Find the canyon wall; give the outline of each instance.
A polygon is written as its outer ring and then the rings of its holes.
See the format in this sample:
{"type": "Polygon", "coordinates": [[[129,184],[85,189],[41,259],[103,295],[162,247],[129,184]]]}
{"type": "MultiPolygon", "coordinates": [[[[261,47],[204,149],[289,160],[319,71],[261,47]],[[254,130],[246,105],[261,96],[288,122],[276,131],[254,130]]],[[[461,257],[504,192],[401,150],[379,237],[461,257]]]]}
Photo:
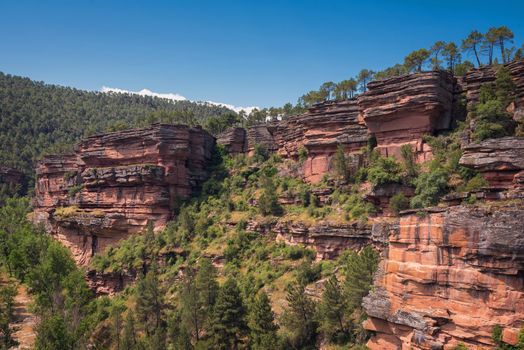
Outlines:
{"type": "Polygon", "coordinates": [[[381,154],[401,158],[400,147],[405,144],[411,144],[420,161],[427,160],[431,153],[429,146],[423,143],[422,136],[449,129],[453,118],[453,103],[456,83],[456,79],[446,71],[432,71],[405,75],[368,83],[368,92],[363,94],[358,98],[358,102],[362,119],[370,133],[374,134],[377,140],[377,147],[381,154]]]}
{"type": "Polygon", "coordinates": [[[157,229],[164,226],[172,217],[173,210],[180,198],[187,198],[208,177],[208,169],[214,144],[214,138],[202,129],[179,126],[157,124],[145,129],[129,130],[94,136],[82,140],[77,146],[73,154],[48,156],[38,163],[33,217],[36,222],[41,223],[72,251],[76,261],[84,265],[96,253],[132,234],[142,232],[149,222],[157,229]]]}
{"type": "Polygon", "coordinates": [[[470,349],[492,349],[494,344],[491,337],[494,326],[499,325],[504,329],[504,340],[515,345],[518,330],[524,325],[524,231],[521,226],[524,221],[524,208],[521,204],[502,204],[495,206],[458,206],[426,212],[423,216],[414,213],[401,216],[398,228],[390,233],[388,239],[389,243],[374,290],[364,301],[363,305],[369,317],[364,327],[377,333],[367,344],[372,350],[401,349],[450,349],[462,342],[470,349]]]}
{"type": "MultiPolygon", "coordinates": [[[[234,154],[244,153],[251,154],[255,144],[260,144],[270,151],[274,151],[286,158],[298,159],[300,150],[308,152],[303,167],[303,175],[306,181],[319,182],[325,174],[332,170],[331,159],[340,145],[348,157],[354,158],[373,135],[376,139],[378,151],[385,156],[401,157],[400,149],[403,144],[410,144],[420,163],[431,158],[431,149],[423,140],[423,135],[449,129],[454,118],[454,103],[459,88],[454,77],[445,71],[433,71],[406,75],[369,83],[367,92],[354,99],[342,101],[330,101],[314,105],[303,114],[289,117],[281,121],[248,128],[246,132],[241,132],[237,128],[229,130],[218,138],[218,142],[223,145],[234,154]]],[[[358,163],[359,159],[351,159],[358,163]]]]}

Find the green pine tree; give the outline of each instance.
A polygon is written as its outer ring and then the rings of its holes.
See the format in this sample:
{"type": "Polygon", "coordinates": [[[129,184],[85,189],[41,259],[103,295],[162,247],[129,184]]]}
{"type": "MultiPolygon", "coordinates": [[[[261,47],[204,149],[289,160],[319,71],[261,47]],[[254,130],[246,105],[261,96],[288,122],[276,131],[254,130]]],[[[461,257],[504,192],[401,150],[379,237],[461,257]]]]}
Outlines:
{"type": "Polygon", "coordinates": [[[136,339],[135,320],[131,311],[128,311],[125,318],[124,323],[122,339],[121,338],[122,349],[131,350],[135,349],[136,343],[136,339]]]}
{"type": "Polygon", "coordinates": [[[259,295],[254,300],[250,308],[248,326],[249,324],[251,345],[253,350],[257,350],[276,349],[278,341],[276,330],[278,329],[274,321],[274,316],[268,296],[265,292],[261,291],[259,295]]]}
{"type": "Polygon", "coordinates": [[[240,291],[234,279],[229,278],[220,289],[214,309],[211,329],[213,348],[219,350],[226,350],[230,349],[237,350],[239,345],[246,333],[247,329],[245,318],[246,312],[241,296],[240,291]]]}
{"type": "Polygon", "coordinates": [[[136,289],[136,306],[135,310],[138,318],[145,330],[147,336],[152,336],[161,327],[164,303],[164,293],[158,278],[158,270],[155,264],[154,264],[149,272],[142,278],[138,281],[136,289]]]}
{"type": "Polygon", "coordinates": [[[289,285],[286,289],[286,300],[288,305],[283,314],[281,321],[289,335],[289,341],[293,347],[298,349],[311,347],[315,343],[317,335],[316,308],[315,302],[305,294],[305,286],[300,283],[296,282],[289,285]]]}
{"type": "Polygon", "coordinates": [[[372,285],[374,275],[378,267],[379,257],[378,253],[370,246],[367,246],[359,253],[352,251],[347,258],[346,269],[346,278],[344,286],[344,292],[347,303],[347,307],[350,312],[360,307],[362,298],[368,294],[372,285]]]}
{"type": "Polygon", "coordinates": [[[342,343],[348,339],[350,329],[348,320],[345,313],[346,309],[346,301],[344,297],[339,283],[337,277],[333,274],[327,282],[322,297],[322,301],[319,308],[320,320],[320,329],[327,338],[338,343],[342,343]]]}

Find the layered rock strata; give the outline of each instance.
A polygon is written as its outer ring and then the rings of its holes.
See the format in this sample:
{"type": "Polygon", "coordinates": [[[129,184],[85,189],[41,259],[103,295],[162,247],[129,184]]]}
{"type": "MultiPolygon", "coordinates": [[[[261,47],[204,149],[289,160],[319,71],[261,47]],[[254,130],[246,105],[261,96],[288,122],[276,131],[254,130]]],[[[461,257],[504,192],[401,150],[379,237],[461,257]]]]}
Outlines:
{"type": "Polygon", "coordinates": [[[450,349],[462,342],[471,350],[493,348],[492,333],[494,327],[499,324],[508,336],[518,331],[523,324],[524,306],[524,231],[522,227],[524,220],[524,209],[522,205],[508,204],[495,207],[477,207],[459,206],[428,212],[423,216],[414,213],[402,216],[397,229],[391,231],[388,238],[389,246],[381,265],[381,272],[375,283],[375,289],[364,301],[363,305],[369,317],[365,324],[366,329],[374,331],[376,335],[367,344],[372,350],[399,349],[450,349]]]}
{"type": "MultiPolygon", "coordinates": [[[[338,147],[342,147],[346,155],[357,154],[362,147],[366,145],[369,138],[366,127],[358,123],[358,107],[355,99],[337,102],[329,102],[317,105],[309,109],[307,113],[297,116],[292,116],[281,122],[277,130],[276,139],[279,145],[278,153],[285,157],[297,159],[302,147],[307,153],[307,157],[304,162],[304,177],[311,182],[319,182],[325,174],[332,170],[332,159],[338,147]]],[[[353,167],[360,165],[358,156],[354,156],[351,163],[355,163],[353,167]]]]}
{"type": "Polygon", "coordinates": [[[419,161],[427,160],[430,155],[430,148],[422,141],[422,135],[431,134],[437,131],[449,129],[452,119],[453,104],[456,82],[452,75],[444,71],[432,71],[406,75],[368,83],[368,91],[358,98],[358,103],[362,120],[372,134],[376,137],[378,150],[385,156],[401,157],[400,147],[405,144],[411,144],[418,157],[419,161]]]}
{"type": "Polygon", "coordinates": [[[356,222],[347,224],[341,224],[326,222],[321,222],[314,225],[310,226],[297,222],[279,222],[272,230],[277,233],[277,241],[282,241],[290,245],[295,245],[299,244],[316,250],[317,260],[330,259],[334,259],[343,251],[348,249],[359,250],[372,242],[372,226],[356,222]]]}
{"type": "Polygon", "coordinates": [[[208,176],[208,167],[214,145],[214,138],[201,129],[182,126],[156,124],[149,128],[123,131],[89,137],[78,144],[74,154],[57,156],[47,156],[38,164],[34,208],[35,221],[44,223],[49,231],[70,248],[78,264],[85,264],[96,253],[132,234],[142,232],[149,222],[155,229],[162,227],[172,216],[173,209],[179,199],[188,197],[208,176]]]}
{"type": "MultiPolygon", "coordinates": [[[[331,101],[316,105],[303,114],[289,117],[281,121],[251,127],[246,130],[239,128],[231,128],[218,137],[217,143],[222,144],[232,155],[241,153],[252,155],[257,144],[270,152],[276,152],[285,158],[298,159],[299,153],[303,150],[306,156],[303,166],[303,174],[306,180],[312,182],[318,182],[332,167],[331,160],[340,144],[346,155],[355,154],[367,143],[368,135],[367,128],[358,122],[358,108],[356,100],[338,101],[340,102],[331,101]]],[[[353,157],[350,163],[357,167],[359,163],[359,157],[353,157]]]]}
{"type": "Polygon", "coordinates": [[[520,137],[503,137],[505,138],[490,139],[477,143],[470,144],[464,147],[464,153],[460,160],[460,164],[474,169],[480,172],[488,181],[491,188],[505,190],[515,188],[520,188],[524,189],[522,181],[524,177],[524,138],[520,137]]]}

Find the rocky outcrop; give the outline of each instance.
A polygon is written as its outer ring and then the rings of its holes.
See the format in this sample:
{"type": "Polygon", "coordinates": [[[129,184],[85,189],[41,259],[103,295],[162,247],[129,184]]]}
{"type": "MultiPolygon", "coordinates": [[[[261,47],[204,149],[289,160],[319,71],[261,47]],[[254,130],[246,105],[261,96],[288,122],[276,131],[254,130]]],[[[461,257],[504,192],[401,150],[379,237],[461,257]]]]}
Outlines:
{"type": "Polygon", "coordinates": [[[229,129],[218,137],[217,142],[222,145],[232,154],[244,153],[250,155],[254,153],[255,145],[259,145],[269,152],[276,152],[285,158],[299,159],[299,151],[304,151],[306,155],[303,166],[303,174],[306,181],[317,182],[332,168],[331,160],[339,145],[343,147],[347,156],[354,153],[355,157],[350,157],[350,163],[355,167],[359,166],[360,159],[356,154],[368,141],[367,128],[359,123],[357,101],[354,99],[345,101],[330,101],[313,106],[306,113],[289,117],[281,121],[250,127],[246,130],[239,128],[229,129]]]}
{"type": "Polygon", "coordinates": [[[460,160],[460,164],[474,169],[480,172],[486,179],[489,183],[490,187],[498,189],[523,188],[522,180],[524,176],[524,138],[520,137],[503,137],[505,138],[490,139],[477,143],[470,144],[464,147],[464,153],[460,160]]]}
{"type": "Polygon", "coordinates": [[[420,161],[426,160],[430,155],[430,148],[422,140],[423,134],[431,134],[440,130],[445,130],[450,127],[453,115],[452,110],[456,83],[452,75],[444,71],[432,71],[405,75],[368,83],[368,91],[358,98],[358,103],[361,113],[360,117],[372,134],[376,136],[378,149],[384,156],[394,156],[400,159],[400,147],[405,144],[411,144],[420,161]]]}
{"type": "Polygon", "coordinates": [[[304,163],[304,177],[311,182],[319,182],[325,174],[331,171],[332,165],[332,159],[339,146],[343,148],[346,155],[355,154],[351,158],[354,168],[359,165],[360,160],[357,154],[363,146],[367,145],[368,135],[366,127],[358,123],[358,107],[355,99],[344,101],[332,101],[316,105],[309,109],[305,114],[289,117],[278,125],[276,139],[279,145],[278,153],[285,157],[297,159],[299,154],[299,150],[303,148],[308,153],[304,163]]]}
{"type": "Polygon", "coordinates": [[[247,136],[245,128],[235,127],[227,130],[218,136],[217,143],[221,145],[231,154],[235,155],[239,154],[243,154],[247,152],[247,136]]]}
{"type": "Polygon", "coordinates": [[[277,233],[277,241],[281,241],[293,246],[298,244],[315,249],[317,260],[336,258],[342,251],[349,249],[358,250],[371,243],[372,231],[372,227],[366,224],[357,222],[345,224],[328,222],[320,222],[311,226],[298,222],[279,222],[272,230],[277,233]]]}
{"type": "MultiPolygon", "coordinates": [[[[466,92],[467,104],[468,110],[471,111],[474,105],[479,102],[480,87],[485,84],[496,80],[497,67],[493,66],[483,66],[481,67],[470,70],[464,77],[463,82],[463,87],[466,92]]],[[[515,95],[515,105],[510,110],[515,120],[522,120],[524,117],[524,60],[518,60],[507,64],[505,66],[510,73],[516,88],[515,95]]]]}
{"type": "Polygon", "coordinates": [[[214,145],[214,138],[201,129],[182,126],[156,124],[149,128],[123,131],[89,137],[78,144],[74,154],[57,156],[48,156],[38,163],[33,217],[36,222],[41,222],[61,241],[70,248],[77,262],[84,265],[96,253],[130,235],[143,231],[149,222],[156,229],[163,227],[172,217],[173,208],[180,198],[188,197],[208,176],[208,167],[214,145]]]}
{"type": "Polygon", "coordinates": [[[402,216],[397,229],[389,231],[389,245],[372,293],[364,299],[363,305],[369,317],[364,327],[377,333],[367,344],[372,350],[397,349],[451,349],[462,341],[470,350],[493,348],[491,336],[494,326],[500,325],[509,339],[524,323],[524,231],[521,224],[524,220],[524,209],[521,204],[501,204],[496,206],[484,207],[457,206],[446,209],[428,211],[425,216],[413,213],[402,216]]]}

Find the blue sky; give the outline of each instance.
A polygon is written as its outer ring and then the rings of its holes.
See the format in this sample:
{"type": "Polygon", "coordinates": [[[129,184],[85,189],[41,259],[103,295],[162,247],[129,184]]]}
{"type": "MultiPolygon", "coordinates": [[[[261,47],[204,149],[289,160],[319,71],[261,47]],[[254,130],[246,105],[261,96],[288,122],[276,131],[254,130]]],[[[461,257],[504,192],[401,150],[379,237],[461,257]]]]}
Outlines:
{"type": "Polygon", "coordinates": [[[0,71],[52,83],[96,91],[106,86],[136,91],[145,88],[158,92],[180,94],[192,100],[210,100],[245,106],[277,106],[289,101],[295,102],[300,95],[329,80],[337,81],[354,76],[361,68],[380,69],[401,61],[412,50],[429,46],[436,40],[459,41],[473,29],[484,31],[491,26],[507,25],[513,30],[519,47],[524,41],[524,1],[443,1],[332,1],[248,0],[170,1],[111,1],[107,0],[45,1],[6,0],[0,2],[0,33],[0,71]]]}

